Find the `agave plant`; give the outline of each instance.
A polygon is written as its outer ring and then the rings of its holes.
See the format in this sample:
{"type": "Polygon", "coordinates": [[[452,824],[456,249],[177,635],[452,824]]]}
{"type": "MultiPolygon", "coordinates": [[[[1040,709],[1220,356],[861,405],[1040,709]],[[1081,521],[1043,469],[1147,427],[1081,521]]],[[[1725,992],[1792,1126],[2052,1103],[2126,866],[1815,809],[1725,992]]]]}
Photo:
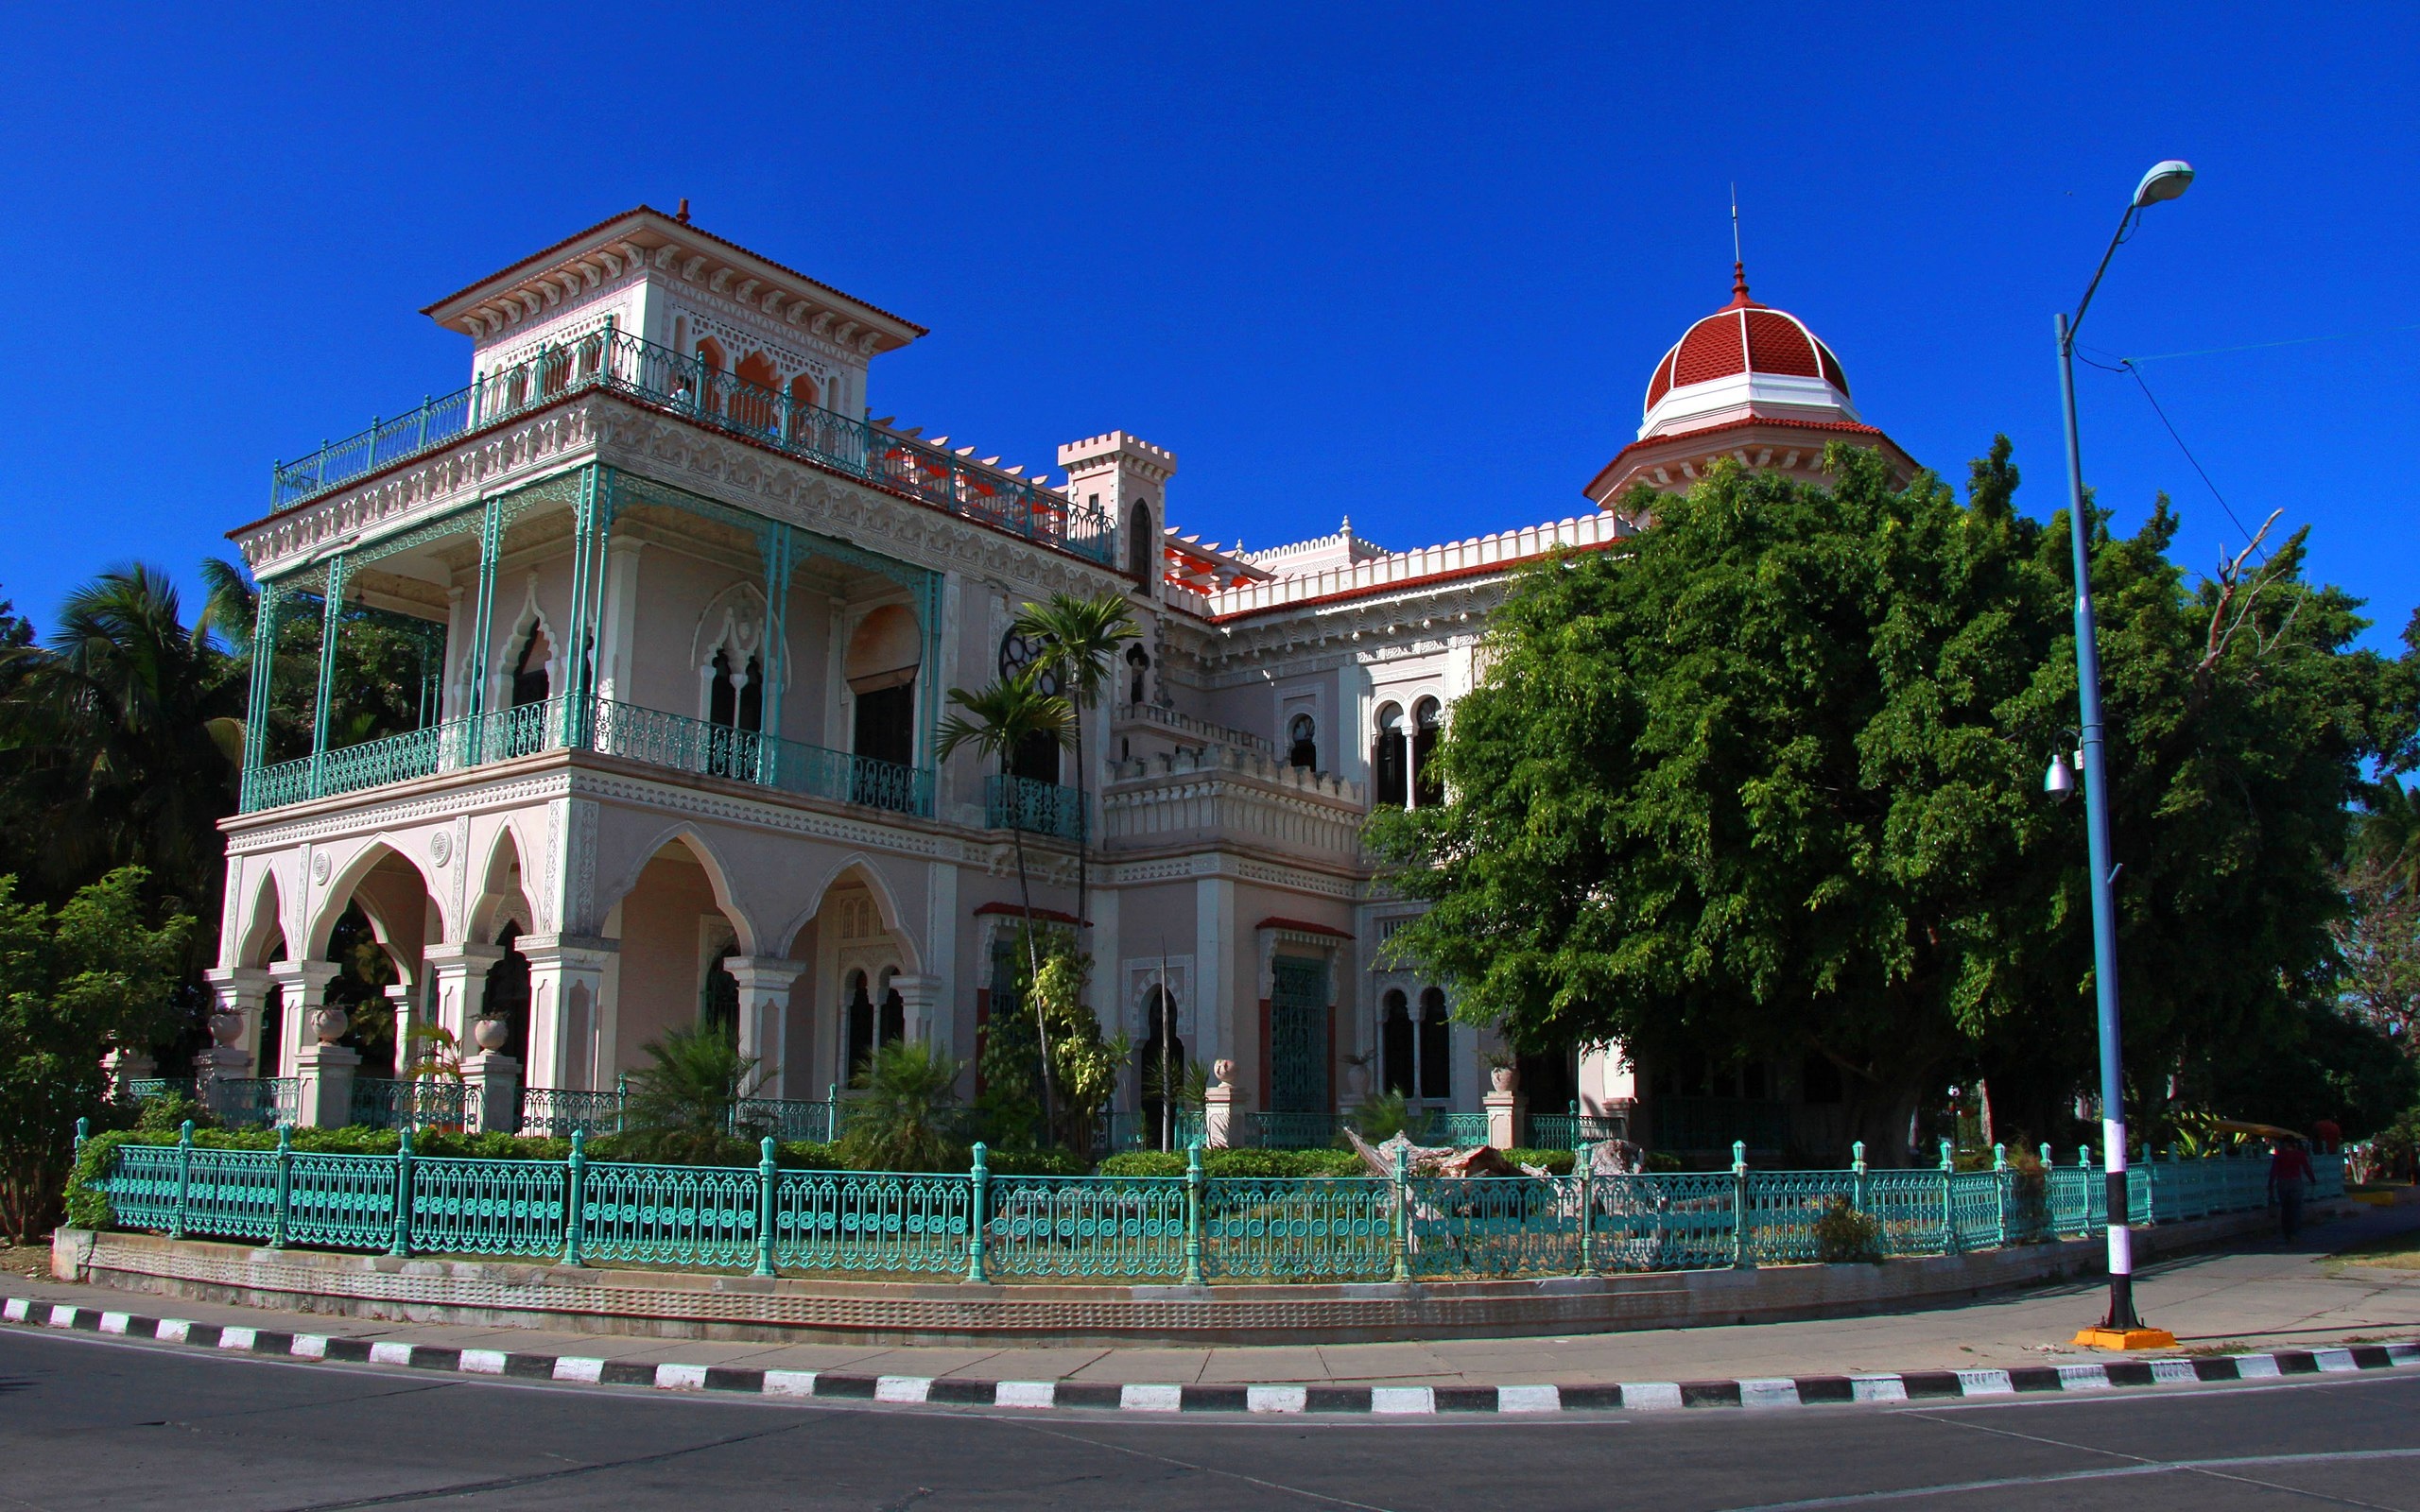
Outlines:
{"type": "Polygon", "coordinates": [[[753,1093],[758,1058],[741,1055],[730,1031],[718,1025],[702,1024],[688,1028],[676,1028],[643,1047],[651,1064],[631,1075],[623,1128],[626,1151],[643,1160],[680,1163],[708,1161],[717,1158],[735,1132],[731,1110],[734,1100],[753,1093]]]}
{"type": "Polygon", "coordinates": [[[869,1170],[917,1171],[950,1169],[962,1163],[966,1151],[959,1135],[963,1117],[954,1090],[964,1064],[941,1054],[928,1041],[902,1040],[879,1046],[852,1084],[860,1091],[840,1145],[851,1167],[869,1170]]]}

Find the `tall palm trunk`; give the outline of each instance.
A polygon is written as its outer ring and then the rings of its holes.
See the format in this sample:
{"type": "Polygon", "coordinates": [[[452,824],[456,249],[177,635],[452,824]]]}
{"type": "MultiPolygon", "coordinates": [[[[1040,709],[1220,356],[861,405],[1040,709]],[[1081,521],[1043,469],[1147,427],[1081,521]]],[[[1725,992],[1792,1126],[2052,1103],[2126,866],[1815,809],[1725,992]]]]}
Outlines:
{"type": "Polygon", "coordinates": [[[1079,858],[1079,904],[1077,916],[1079,933],[1089,928],[1088,893],[1088,842],[1089,831],[1088,775],[1084,760],[1083,721],[1089,707],[1080,701],[1075,727],[1073,752],[1077,768],[1077,790],[1079,794],[1078,837],[1079,858]]]}
{"type": "Polygon", "coordinates": [[[1011,831],[1020,885],[1028,968],[1028,993],[1032,1001],[1037,1032],[1044,1107],[1046,1139],[1055,1136],[1055,1112],[1050,1048],[1044,1007],[1039,988],[1039,959],[1027,859],[1023,843],[1022,802],[1012,817],[1011,831]]]}

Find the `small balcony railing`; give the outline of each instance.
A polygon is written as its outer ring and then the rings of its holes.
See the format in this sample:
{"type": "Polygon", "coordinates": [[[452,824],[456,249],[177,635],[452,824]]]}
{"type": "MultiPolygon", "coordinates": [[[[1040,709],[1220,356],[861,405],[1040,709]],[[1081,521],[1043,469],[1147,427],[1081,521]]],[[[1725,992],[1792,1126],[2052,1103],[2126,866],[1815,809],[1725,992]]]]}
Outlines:
{"type": "Polygon", "coordinates": [[[1114,560],[1114,529],[1106,515],[1071,498],[878,425],[815,406],[713,369],[699,359],[611,328],[545,350],[520,364],[492,371],[462,390],[430,400],[399,418],[374,419],[369,429],[273,468],[272,509],[285,509],[375,472],[449,444],[465,435],[583,390],[606,389],[738,436],[911,499],[1108,565],[1114,560]]]}
{"type": "Polygon", "coordinates": [[[1073,842],[1082,840],[1085,833],[1083,808],[1080,793],[1069,787],[1010,775],[994,775],[986,779],[986,823],[989,828],[1022,830],[1073,842]]]}
{"type": "Polygon", "coordinates": [[[416,730],[256,769],[243,784],[246,812],[359,791],[557,749],[588,749],[692,773],[731,778],[811,797],[927,817],[933,813],[933,772],[607,699],[591,700],[583,717],[571,699],[550,699],[416,730]]]}

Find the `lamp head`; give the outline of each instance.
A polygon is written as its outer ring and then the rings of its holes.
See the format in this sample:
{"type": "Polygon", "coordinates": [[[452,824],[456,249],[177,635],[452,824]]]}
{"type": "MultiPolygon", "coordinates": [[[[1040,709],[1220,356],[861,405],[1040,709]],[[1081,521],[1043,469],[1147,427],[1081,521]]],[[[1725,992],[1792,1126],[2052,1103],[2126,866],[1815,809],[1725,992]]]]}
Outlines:
{"type": "Polygon", "coordinates": [[[2133,200],[2134,207],[2139,209],[2180,197],[2193,181],[2195,171],[2190,164],[2180,160],[2168,160],[2158,163],[2150,169],[2139,182],[2133,200]]]}
{"type": "Polygon", "coordinates": [[[2074,772],[2064,755],[2055,755],[2044,778],[2044,791],[2052,800],[2063,802],[2073,794],[2076,784],[2074,772]]]}

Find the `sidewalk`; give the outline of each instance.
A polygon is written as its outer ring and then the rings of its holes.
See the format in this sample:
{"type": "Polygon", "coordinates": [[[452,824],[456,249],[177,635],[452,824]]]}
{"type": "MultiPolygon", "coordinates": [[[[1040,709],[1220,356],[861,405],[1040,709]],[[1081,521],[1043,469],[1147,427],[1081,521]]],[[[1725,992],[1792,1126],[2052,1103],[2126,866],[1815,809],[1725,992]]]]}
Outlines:
{"type": "MultiPolygon", "coordinates": [[[[1206,1385],[1235,1383],[1365,1386],[1494,1386],[1543,1382],[1606,1383],[1996,1369],[2107,1360],[2067,1345],[2076,1330],[2100,1319],[2100,1283],[2064,1283],[1962,1304],[1886,1315],[1575,1336],[1282,1347],[1015,1349],[735,1343],[485,1327],[426,1326],[230,1306],[0,1274],[0,1295],[48,1304],[186,1319],[197,1323],[436,1348],[594,1358],[633,1366],[673,1364],[764,1370],[993,1381],[1206,1385]]],[[[2177,1333],[2182,1351],[2309,1349],[2349,1342],[2420,1338],[2420,1271],[2327,1266],[2320,1257],[2366,1241],[2420,1228],[2420,1207],[2368,1208],[2312,1228],[2290,1249],[2273,1241],[2253,1249],[2187,1256],[2153,1265],[2137,1276],[2137,1300],[2148,1319],[2177,1333]]]]}

